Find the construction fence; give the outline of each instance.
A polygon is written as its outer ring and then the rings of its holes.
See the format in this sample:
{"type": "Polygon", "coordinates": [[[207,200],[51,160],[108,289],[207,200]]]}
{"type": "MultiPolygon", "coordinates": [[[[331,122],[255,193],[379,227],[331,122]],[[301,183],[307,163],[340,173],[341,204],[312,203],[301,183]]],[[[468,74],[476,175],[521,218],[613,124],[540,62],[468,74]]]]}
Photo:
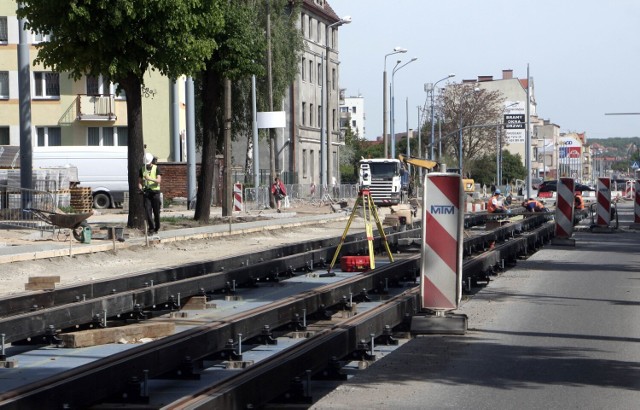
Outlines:
{"type": "MultiPolygon", "coordinates": [[[[310,205],[317,206],[328,205],[351,199],[356,200],[358,193],[358,185],[352,184],[346,184],[320,188],[313,184],[285,184],[287,196],[283,201],[283,208],[293,208],[310,205]]],[[[252,211],[270,208],[270,186],[254,188],[245,188],[243,191],[243,203],[245,211],[252,211]]]]}

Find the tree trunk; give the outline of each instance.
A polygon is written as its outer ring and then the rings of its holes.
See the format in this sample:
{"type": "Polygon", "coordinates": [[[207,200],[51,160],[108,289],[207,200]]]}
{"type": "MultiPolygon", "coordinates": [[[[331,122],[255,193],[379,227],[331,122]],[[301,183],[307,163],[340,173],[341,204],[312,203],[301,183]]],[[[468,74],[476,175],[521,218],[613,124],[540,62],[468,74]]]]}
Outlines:
{"type": "Polygon", "coordinates": [[[141,80],[131,73],[125,78],[119,81],[126,93],[127,103],[128,147],[128,162],[129,206],[127,227],[144,230],[146,218],[145,216],[143,198],[138,187],[139,173],[143,165],[144,147],[142,114],[141,80]]]}
{"type": "Polygon", "coordinates": [[[203,135],[202,158],[200,173],[198,180],[197,201],[193,219],[202,222],[208,222],[210,218],[210,212],[212,197],[212,190],[214,178],[214,173],[215,157],[217,145],[217,136],[220,131],[218,116],[218,108],[222,107],[220,79],[217,74],[213,69],[208,68],[202,74],[203,99],[202,112],[203,135]]]}

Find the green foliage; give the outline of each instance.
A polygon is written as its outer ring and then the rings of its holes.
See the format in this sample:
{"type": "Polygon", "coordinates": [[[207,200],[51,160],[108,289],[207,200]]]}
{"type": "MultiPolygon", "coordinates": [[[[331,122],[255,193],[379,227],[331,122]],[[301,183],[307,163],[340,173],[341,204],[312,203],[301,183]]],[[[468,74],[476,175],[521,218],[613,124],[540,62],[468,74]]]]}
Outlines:
{"type": "MultiPolygon", "coordinates": [[[[302,34],[297,24],[300,14],[300,2],[287,0],[268,0],[270,5],[272,73],[273,107],[280,107],[287,91],[298,74],[298,66],[304,46],[302,34]]],[[[258,103],[258,111],[268,111],[269,103],[266,98],[268,94],[267,76],[258,79],[259,96],[258,103]]],[[[262,28],[266,28],[266,8],[259,7],[262,28]]],[[[267,54],[263,53],[262,58],[263,66],[267,68],[267,54]]]]}
{"type": "Polygon", "coordinates": [[[522,157],[518,154],[512,155],[508,150],[503,150],[502,159],[502,174],[504,181],[502,182],[512,182],[516,179],[520,179],[524,180],[527,174],[526,168],[524,167],[522,157]]]}
{"type": "Polygon", "coordinates": [[[472,161],[469,169],[470,175],[475,182],[480,184],[489,186],[495,184],[496,174],[496,159],[495,155],[486,154],[472,161]]]}
{"type": "Polygon", "coordinates": [[[221,28],[222,20],[219,5],[222,1],[172,0],[99,0],[78,2],[65,0],[24,0],[18,11],[18,17],[28,19],[27,28],[40,33],[53,33],[51,41],[40,43],[36,62],[60,72],[69,72],[72,78],[79,79],[85,74],[97,75],[101,74],[115,82],[119,82],[132,74],[141,80],[148,69],[157,70],[173,79],[183,74],[193,74],[204,66],[204,61],[218,45],[209,34],[221,28]]]}

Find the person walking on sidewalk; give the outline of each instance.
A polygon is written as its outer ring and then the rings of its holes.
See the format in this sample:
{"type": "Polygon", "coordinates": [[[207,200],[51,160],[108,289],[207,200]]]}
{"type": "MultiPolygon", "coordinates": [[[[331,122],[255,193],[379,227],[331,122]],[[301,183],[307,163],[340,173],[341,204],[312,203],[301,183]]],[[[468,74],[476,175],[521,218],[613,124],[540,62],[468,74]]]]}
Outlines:
{"type": "Polygon", "coordinates": [[[156,235],[160,228],[160,220],[161,198],[160,184],[162,179],[161,172],[154,160],[154,156],[150,153],[145,153],[145,165],[141,168],[139,176],[139,187],[143,193],[144,205],[148,227],[148,232],[156,235]]]}
{"type": "Polygon", "coordinates": [[[280,206],[281,208],[281,202],[286,196],[286,189],[284,185],[281,180],[277,177],[275,177],[274,181],[271,187],[271,192],[274,198],[276,206],[277,212],[280,213],[281,211],[280,206]]]}

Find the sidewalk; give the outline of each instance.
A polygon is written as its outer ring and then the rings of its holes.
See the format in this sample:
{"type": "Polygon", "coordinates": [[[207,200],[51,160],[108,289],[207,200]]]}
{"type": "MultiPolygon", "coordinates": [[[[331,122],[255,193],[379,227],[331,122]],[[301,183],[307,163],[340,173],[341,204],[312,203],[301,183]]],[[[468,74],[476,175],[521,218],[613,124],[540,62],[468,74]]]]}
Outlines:
{"type": "MultiPolygon", "coordinates": [[[[162,230],[154,237],[146,237],[138,231],[132,232],[130,237],[125,229],[125,242],[120,242],[113,239],[92,239],[90,243],[80,243],[74,239],[58,241],[50,239],[51,234],[47,233],[40,239],[40,231],[19,231],[24,237],[34,236],[33,242],[14,245],[0,247],[0,264],[14,262],[102,252],[154,243],[161,243],[192,239],[199,239],[219,237],[279,229],[284,226],[289,227],[319,224],[334,221],[348,220],[348,215],[344,212],[315,214],[300,214],[294,211],[286,211],[278,214],[274,210],[267,210],[238,214],[230,219],[230,223],[201,226],[190,228],[178,228],[162,230]],[[239,222],[244,219],[258,217],[263,219],[247,222],[239,222]]],[[[95,231],[102,226],[113,226],[126,227],[128,217],[127,213],[101,213],[90,217],[87,221],[95,231]]],[[[171,210],[167,209],[162,212],[162,218],[193,218],[194,210],[171,210]]],[[[221,218],[221,208],[212,208],[211,219],[221,218]]]]}

